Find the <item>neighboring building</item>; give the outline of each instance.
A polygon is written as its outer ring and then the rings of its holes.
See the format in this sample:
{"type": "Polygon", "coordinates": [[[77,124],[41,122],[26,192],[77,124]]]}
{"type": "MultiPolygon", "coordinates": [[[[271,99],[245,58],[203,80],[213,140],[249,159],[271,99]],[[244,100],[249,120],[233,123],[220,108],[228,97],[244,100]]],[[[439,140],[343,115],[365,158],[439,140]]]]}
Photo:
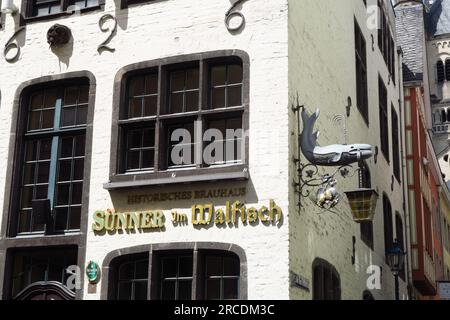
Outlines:
{"type": "Polygon", "coordinates": [[[441,20],[437,17],[438,11],[443,18],[448,12],[447,3],[439,1],[432,3],[424,2],[424,6],[411,1],[404,1],[396,7],[397,21],[397,37],[403,53],[403,71],[406,138],[406,169],[408,173],[408,194],[409,200],[411,260],[413,279],[416,297],[420,299],[437,299],[437,282],[447,280],[444,247],[442,239],[443,233],[444,218],[447,214],[447,204],[450,200],[448,189],[441,168],[446,173],[444,154],[440,151],[445,144],[448,136],[446,112],[442,109],[446,88],[440,73],[446,61],[445,56],[438,55],[432,48],[432,44],[436,41],[435,36],[441,36],[442,26],[429,27],[431,22],[441,20]],[[434,63],[435,69],[429,69],[430,63],[434,63]]]}
{"type": "MultiPolygon", "coordinates": [[[[402,136],[400,94],[402,88],[393,9],[389,1],[326,0],[305,2],[296,0],[247,1],[233,10],[246,16],[242,29],[232,30],[240,16],[230,19],[230,31],[224,24],[224,16],[231,4],[223,0],[109,1],[75,2],[83,7],[80,14],[65,14],[67,2],[14,1],[21,15],[5,16],[0,33],[0,43],[7,43],[6,58],[1,60],[0,163],[0,291],[2,299],[329,299],[393,299],[395,279],[386,262],[386,252],[396,239],[406,244],[402,184],[406,180],[401,169],[402,136]],[[306,197],[300,197],[304,207],[299,210],[299,198],[293,183],[299,178],[294,157],[298,156],[297,115],[292,109],[297,97],[310,113],[319,108],[322,114],[316,126],[321,132],[320,145],[349,142],[367,143],[378,147],[379,153],[360,167],[364,178],[338,178],[339,193],[369,186],[380,194],[374,222],[354,223],[349,206],[344,200],[332,213],[321,210],[306,197]],[[232,145],[231,157],[206,163],[200,154],[210,145],[201,139],[206,129],[244,129],[245,137],[233,136],[217,141],[220,147],[232,145]],[[170,155],[177,147],[169,138],[176,129],[186,129],[195,139],[183,143],[184,156],[190,153],[191,163],[176,162],[170,155]],[[368,29],[370,7],[381,6],[381,29],[368,29]],[[72,265],[81,267],[81,288],[73,290],[66,285],[75,279],[65,270],[72,265]],[[66,28],[52,28],[57,23],[71,30],[69,43],[49,47],[46,37],[51,28],[50,40],[64,43],[66,28]],[[381,288],[367,288],[368,277],[381,270],[381,288]],[[346,134],[340,124],[347,121],[346,134]],[[350,117],[345,118],[350,101],[350,117]]],[[[409,274],[405,272],[400,281],[400,298],[408,299],[407,284],[409,274]]],[[[319,169],[331,173],[334,169],[319,169]]]]}

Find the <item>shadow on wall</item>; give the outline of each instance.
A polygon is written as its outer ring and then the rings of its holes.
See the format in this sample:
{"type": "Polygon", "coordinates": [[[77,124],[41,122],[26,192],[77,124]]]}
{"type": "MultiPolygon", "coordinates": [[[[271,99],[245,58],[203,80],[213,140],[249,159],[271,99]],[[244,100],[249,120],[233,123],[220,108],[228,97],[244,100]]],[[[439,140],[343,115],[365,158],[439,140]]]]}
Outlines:
{"type": "Polygon", "coordinates": [[[118,26],[123,30],[126,30],[128,26],[128,8],[126,5],[127,0],[114,0],[115,6],[115,18],[116,16],[118,26]]]}

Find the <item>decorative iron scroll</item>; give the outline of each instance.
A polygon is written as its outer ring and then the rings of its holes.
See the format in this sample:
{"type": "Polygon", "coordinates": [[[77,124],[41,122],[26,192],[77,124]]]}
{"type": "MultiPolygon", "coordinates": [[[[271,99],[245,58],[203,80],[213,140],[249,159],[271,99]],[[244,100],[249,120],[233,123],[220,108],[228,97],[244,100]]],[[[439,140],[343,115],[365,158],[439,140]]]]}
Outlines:
{"type": "Polygon", "coordinates": [[[237,0],[226,13],[225,16],[225,24],[227,28],[230,32],[233,32],[241,30],[245,25],[245,18],[243,14],[239,11],[232,12],[236,9],[236,7],[248,0],[237,0]],[[242,20],[241,21],[237,26],[233,27],[229,24],[233,18],[239,18],[242,20]]]}
{"type": "Polygon", "coordinates": [[[21,51],[20,47],[17,43],[12,41],[18,36],[18,34],[25,30],[25,27],[20,27],[10,38],[6,43],[4,47],[4,51],[3,52],[5,60],[10,63],[14,62],[19,56],[21,51]],[[16,48],[16,54],[13,56],[8,58],[7,55],[11,49],[12,50],[16,48]]]}
{"type": "Polygon", "coordinates": [[[111,41],[115,34],[117,30],[117,21],[115,17],[113,15],[109,14],[104,14],[99,20],[99,27],[102,32],[106,32],[110,31],[110,33],[106,40],[99,45],[97,50],[100,54],[102,50],[107,50],[113,52],[115,51],[115,48],[112,48],[108,46],[109,42],[111,41]],[[111,31],[108,27],[104,28],[104,23],[110,19],[114,21],[114,26],[111,31]]]}

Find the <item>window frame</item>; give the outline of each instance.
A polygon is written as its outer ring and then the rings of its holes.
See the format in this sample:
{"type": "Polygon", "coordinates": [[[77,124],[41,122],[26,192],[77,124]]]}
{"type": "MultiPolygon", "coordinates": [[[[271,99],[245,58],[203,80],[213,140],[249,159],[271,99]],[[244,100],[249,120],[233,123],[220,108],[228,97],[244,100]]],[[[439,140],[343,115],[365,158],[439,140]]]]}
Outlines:
{"type": "MultiPolygon", "coordinates": [[[[132,76],[146,73],[150,70],[158,70],[158,85],[159,89],[158,106],[158,111],[166,104],[167,82],[167,72],[174,68],[188,66],[198,63],[200,78],[199,109],[201,104],[201,110],[193,112],[192,116],[196,117],[199,115],[207,117],[214,113],[232,114],[234,112],[242,114],[242,125],[244,133],[248,131],[249,125],[249,81],[250,65],[248,53],[238,50],[223,50],[179,56],[142,62],[124,67],[116,75],[114,87],[112,123],[111,156],[109,181],[103,185],[105,189],[110,190],[132,187],[216,180],[247,180],[249,176],[248,170],[249,148],[249,141],[248,136],[244,134],[244,152],[242,161],[238,164],[228,164],[224,166],[202,166],[196,163],[195,167],[180,170],[160,167],[155,161],[155,170],[132,173],[121,173],[120,164],[122,141],[121,123],[122,106],[127,98],[127,79],[132,76]],[[242,106],[219,109],[207,109],[208,101],[208,70],[204,69],[215,63],[226,63],[234,58],[239,59],[242,64],[243,79],[242,84],[242,106]]],[[[160,148],[155,153],[155,159],[163,164],[165,149],[161,147],[161,139],[164,139],[164,135],[159,136],[158,132],[164,132],[163,123],[156,124],[157,135],[155,145],[160,148]]],[[[183,114],[159,114],[159,119],[164,119],[166,123],[181,118],[183,114]]]]}
{"type": "Polygon", "coordinates": [[[220,255],[224,257],[232,257],[238,260],[239,265],[238,294],[238,299],[247,300],[247,260],[245,252],[241,247],[227,243],[207,242],[186,242],[184,243],[163,243],[122,248],[108,253],[103,262],[102,271],[101,298],[103,300],[117,300],[118,267],[124,262],[136,259],[148,259],[149,263],[148,278],[147,300],[159,300],[161,293],[160,279],[161,275],[161,265],[162,259],[169,257],[192,256],[192,287],[191,294],[192,300],[204,300],[206,281],[206,257],[220,255]]]}
{"type": "Polygon", "coordinates": [[[325,260],[320,258],[316,258],[313,262],[312,267],[312,276],[313,282],[312,295],[312,299],[321,301],[328,300],[342,300],[342,285],[340,275],[336,268],[332,264],[325,260]],[[324,279],[325,278],[324,271],[325,269],[329,276],[329,280],[331,281],[331,285],[333,285],[333,276],[339,281],[337,287],[333,287],[333,297],[327,296],[330,292],[325,292],[326,287],[324,279]],[[321,270],[320,286],[321,285],[320,291],[317,291],[317,287],[318,285],[316,279],[316,271],[320,268],[321,270]]]}
{"type": "MultiPolygon", "coordinates": [[[[35,8],[34,4],[34,0],[23,0],[21,5],[20,16],[20,25],[22,26],[36,21],[51,20],[60,18],[66,16],[71,16],[74,12],[68,12],[67,10],[70,4],[70,0],[60,0],[60,4],[61,10],[60,12],[41,16],[33,15],[34,8],[35,8]]],[[[90,7],[81,8],[80,11],[82,13],[100,10],[103,10],[105,6],[105,0],[98,0],[98,4],[90,7]]]]}

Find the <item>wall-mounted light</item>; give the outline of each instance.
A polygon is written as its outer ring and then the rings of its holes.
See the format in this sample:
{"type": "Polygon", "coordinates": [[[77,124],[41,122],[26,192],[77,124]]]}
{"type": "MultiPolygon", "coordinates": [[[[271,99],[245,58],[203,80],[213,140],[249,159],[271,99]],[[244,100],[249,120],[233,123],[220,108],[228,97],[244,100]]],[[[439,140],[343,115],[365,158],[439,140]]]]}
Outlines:
{"type": "Polygon", "coordinates": [[[377,202],[379,195],[375,190],[371,189],[360,189],[352,191],[345,192],[349,202],[354,221],[359,223],[365,221],[372,221],[375,213],[377,202]]]}
{"type": "Polygon", "coordinates": [[[2,0],[1,3],[1,13],[9,14],[7,13],[9,13],[13,15],[18,12],[18,8],[14,5],[13,0],[2,0]]]}

